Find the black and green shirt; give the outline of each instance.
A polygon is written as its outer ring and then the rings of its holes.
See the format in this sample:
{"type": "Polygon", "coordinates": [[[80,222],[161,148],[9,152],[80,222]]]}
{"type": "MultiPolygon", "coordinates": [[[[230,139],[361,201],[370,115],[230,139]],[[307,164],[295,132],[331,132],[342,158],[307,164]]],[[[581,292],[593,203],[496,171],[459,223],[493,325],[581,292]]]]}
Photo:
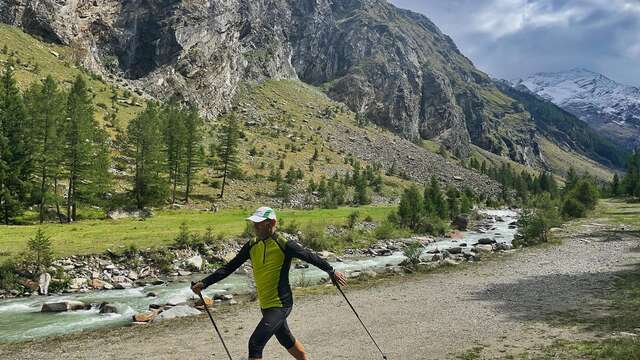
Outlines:
{"type": "Polygon", "coordinates": [[[265,240],[253,239],[245,244],[235,258],[206,278],[201,282],[207,287],[222,280],[231,274],[249,259],[251,259],[260,307],[264,309],[279,307],[291,307],[293,303],[293,298],[289,282],[289,272],[292,259],[297,258],[309,263],[332,275],[334,271],[331,265],[314,252],[303,247],[295,241],[286,239],[277,233],[265,240]]]}

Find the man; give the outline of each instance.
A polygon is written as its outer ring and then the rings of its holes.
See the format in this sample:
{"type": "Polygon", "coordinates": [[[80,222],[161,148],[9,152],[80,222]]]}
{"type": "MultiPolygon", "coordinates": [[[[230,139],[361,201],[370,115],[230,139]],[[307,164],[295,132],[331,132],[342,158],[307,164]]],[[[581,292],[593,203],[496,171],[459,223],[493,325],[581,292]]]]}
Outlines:
{"type": "Polygon", "coordinates": [[[341,272],[335,272],[329,263],[310,250],[303,247],[295,241],[285,239],[282,235],[276,232],[276,215],[273,209],[266,207],[262,207],[246,220],[253,222],[256,237],[245,244],[234,259],[201,281],[193,285],[192,290],[197,294],[209,286],[220,281],[230,275],[246,261],[251,258],[258,297],[263,317],[254,331],[249,341],[249,360],[262,359],[262,353],[265,346],[271,337],[275,335],[280,344],[297,360],[307,360],[306,353],[300,341],[296,340],[291,333],[286,320],[292,309],[293,303],[293,298],[289,282],[289,270],[292,259],[297,258],[307,262],[327,272],[333,282],[345,287],[347,278],[341,272]]]}

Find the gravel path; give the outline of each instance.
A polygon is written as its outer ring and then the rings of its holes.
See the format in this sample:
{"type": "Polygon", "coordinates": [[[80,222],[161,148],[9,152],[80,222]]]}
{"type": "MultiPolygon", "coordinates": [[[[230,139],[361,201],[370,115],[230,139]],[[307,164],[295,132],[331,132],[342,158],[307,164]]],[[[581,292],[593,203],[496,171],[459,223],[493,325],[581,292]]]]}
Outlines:
{"type": "MultiPolygon", "coordinates": [[[[548,325],[557,311],[588,308],[598,309],[599,298],[617,272],[627,270],[640,259],[638,232],[608,231],[606,226],[593,223],[573,226],[570,233],[561,234],[565,239],[562,245],[525,250],[458,270],[396,280],[374,288],[348,291],[348,295],[390,359],[445,359],[477,346],[485,347],[483,354],[489,357],[501,357],[510,353],[518,353],[537,345],[550,343],[558,337],[568,339],[589,337],[589,333],[548,325]]],[[[33,343],[0,346],[0,359],[226,359],[225,355],[217,340],[212,340],[213,332],[207,317],[201,317],[142,327],[123,328],[33,343]]],[[[341,298],[336,294],[299,298],[290,319],[290,328],[305,345],[311,359],[376,359],[380,357],[341,298]]],[[[245,354],[246,342],[259,318],[259,311],[252,304],[217,316],[233,355],[245,354]]],[[[265,352],[266,359],[286,359],[289,355],[272,339],[265,352]]]]}

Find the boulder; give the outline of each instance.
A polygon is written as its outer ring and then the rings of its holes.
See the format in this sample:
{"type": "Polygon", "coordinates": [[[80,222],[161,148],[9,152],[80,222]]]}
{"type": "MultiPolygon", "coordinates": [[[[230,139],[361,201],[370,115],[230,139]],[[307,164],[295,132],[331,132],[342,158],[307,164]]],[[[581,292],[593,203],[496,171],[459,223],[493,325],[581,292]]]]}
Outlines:
{"type": "Polygon", "coordinates": [[[92,279],[89,284],[91,288],[98,290],[100,290],[104,288],[105,284],[102,280],[98,279],[92,279]]]}
{"type": "Polygon", "coordinates": [[[66,301],[57,302],[53,303],[46,303],[42,305],[41,312],[61,312],[83,310],[89,310],[92,306],[79,301],[66,300],[66,301]]]}
{"type": "Polygon", "coordinates": [[[462,252],[462,248],[460,247],[453,247],[446,250],[451,254],[461,254],[462,252]]]}
{"type": "Polygon", "coordinates": [[[159,321],[168,320],[181,317],[185,317],[199,315],[202,313],[200,311],[194,308],[184,305],[179,305],[181,306],[176,306],[164,311],[157,316],[153,321],[159,321]]]}
{"type": "Polygon", "coordinates": [[[464,233],[463,233],[460,231],[452,231],[445,235],[449,238],[454,239],[461,239],[464,237],[464,233]]]}
{"type": "Polygon", "coordinates": [[[117,314],[118,312],[116,305],[107,303],[103,303],[99,306],[100,314],[117,314]]]}
{"type": "Polygon", "coordinates": [[[480,252],[484,252],[486,253],[491,252],[493,251],[493,247],[492,245],[484,244],[478,244],[480,245],[476,245],[475,248],[476,249],[480,252]]]}
{"type": "Polygon", "coordinates": [[[493,239],[489,238],[482,238],[478,240],[477,244],[484,245],[491,245],[497,242],[493,239]]]}
{"type": "Polygon", "coordinates": [[[467,230],[469,224],[469,220],[467,216],[463,215],[459,215],[453,220],[452,224],[459,230],[463,231],[467,230]]]}
{"type": "Polygon", "coordinates": [[[114,287],[116,288],[114,289],[118,289],[122,290],[127,289],[131,289],[133,286],[133,284],[129,282],[123,282],[119,283],[116,283],[114,287]]]}
{"type": "Polygon", "coordinates": [[[193,269],[194,270],[198,271],[202,270],[203,262],[203,260],[201,256],[197,255],[190,258],[186,260],[187,265],[193,269]]]}
{"type": "Polygon", "coordinates": [[[148,292],[146,295],[146,297],[158,297],[158,294],[154,292],[148,292]]]}
{"type": "Polygon", "coordinates": [[[149,312],[141,313],[134,315],[133,316],[133,321],[139,323],[145,323],[153,321],[156,317],[158,312],[150,311],[149,312]]]}
{"type": "Polygon", "coordinates": [[[48,295],[48,291],[51,279],[51,275],[48,273],[42,273],[39,278],[38,286],[39,288],[39,294],[42,295],[48,295]]]}

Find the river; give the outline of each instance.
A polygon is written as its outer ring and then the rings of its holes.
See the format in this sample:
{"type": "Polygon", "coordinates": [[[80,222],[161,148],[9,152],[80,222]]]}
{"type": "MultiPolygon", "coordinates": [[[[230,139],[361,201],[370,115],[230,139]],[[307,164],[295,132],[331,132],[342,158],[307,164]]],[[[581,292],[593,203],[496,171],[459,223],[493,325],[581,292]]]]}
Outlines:
{"type": "MultiPolygon", "coordinates": [[[[121,290],[97,291],[78,294],[68,294],[44,297],[38,296],[0,301],[0,342],[9,342],[22,341],[49,336],[61,335],[108,327],[125,326],[131,323],[132,315],[146,311],[151,304],[178,303],[192,297],[189,281],[173,282],[166,285],[121,290]],[[64,300],[78,300],[85,303],[98,304],[105,302],[115,304],[118,308],[119,314],[99,314],[99,310],[94,306],[91,310],[56,313],[41,313],[40,309],[44,303],[63,301],[64,300]],[[158,297],[146,297],[149,292],[157,293],[158,297]]],[[[508,224],[517,219],[517,213],[510,210],[483,210],[482,212],[494,218],[500,217],[504,221],[494,221],[486,232],[465,231],[462,238],[456,240],[442,239],[425,247],[424,252],[437,248],[441,250],[457,246],[462,243],[472,245],[482,238],[492,238],[498,242],[511,243],[516,232],[516,228],[510,228],[508,224]]],[[[342,262],[333,262],[332,265],[337,271],[348,272],[380,269],[391,265],[398,265],[405,259],[402,252],[395,252],[388,256],[353,258],[347,258],[342,262]]],[[[246,275],[238,275],[234,274],[221,282],[210,287],[204,293],[211,296],[217,292],[229,292],[235,294],[248,293],[248,284],[246,275]]],[[[303,276],[304,282],[317,283],[327,274],[313,267],[306,269],[292,269],[290,277],[292,285],[297,283],[303,276]]]]}

